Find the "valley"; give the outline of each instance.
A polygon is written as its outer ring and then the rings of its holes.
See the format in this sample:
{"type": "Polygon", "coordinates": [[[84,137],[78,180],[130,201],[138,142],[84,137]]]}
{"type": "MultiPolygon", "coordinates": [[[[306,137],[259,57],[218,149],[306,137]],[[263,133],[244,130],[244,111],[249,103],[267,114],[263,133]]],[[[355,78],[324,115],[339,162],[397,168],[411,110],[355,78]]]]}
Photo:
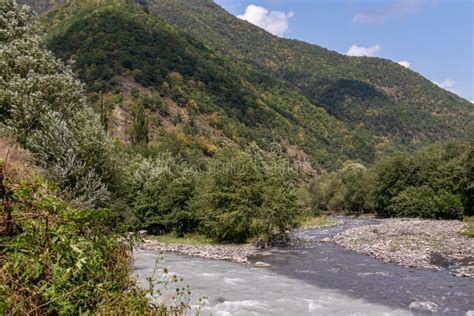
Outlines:
{"type": "MultiPolygon", "coordinates": [[[[290,2],[305,14],[325,14],[318,20],[307,17],[305,31],[324,20],[325,38],[355,40],[355,33],[398,44],[391,47],[415,58],[421,49],[399,39],[418,35],[417,46],[442,41],[416,64],[391,55],[390,45],[365,47],[354,45],[345,54],[293,38],[293,11],[273,11],[250,3],[242,16],[219,0],[2,0],[0,10],[0,315],[289,315],[474,315],[474,108],[467,90],[469,61],[463,58],[471,37],[446,35],[448,28],[472,26],[472,16],[440,27],[440,17],[449,18],[448,11],[459,10],[454,16],[466,14],[469,2],[412,2],[419,10],[397,11],[400,0],[381,2],[290,2]],[[381,7],[387,16],[372,20],[359,17],[365,6],[381,7]],[[433,73],[459,69],[459,80],[434,81],[433,73]],[[446,50],[456,51],[448,58],[433,59],[446,50]],[[416,18],[437,19],[429,28],[416,18]],[[274,22],[284,29],[276,33],[274,22]]],[[[272,6],[288,5],[289,1],[271,1],[272,6]]],[[[304,38],[294,23],[295,38],[304,38]]]]}

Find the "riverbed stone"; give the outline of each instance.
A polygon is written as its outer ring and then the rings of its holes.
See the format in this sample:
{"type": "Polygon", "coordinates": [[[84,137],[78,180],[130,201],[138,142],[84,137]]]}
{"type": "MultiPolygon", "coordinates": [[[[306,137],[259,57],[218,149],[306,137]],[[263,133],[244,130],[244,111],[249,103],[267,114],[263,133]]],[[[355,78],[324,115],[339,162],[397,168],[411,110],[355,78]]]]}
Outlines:
{"type": "Polygon", "coordinates": [[[461,232],[465,229],[466,223],[459,221],[408,219],[388,219],[376,224],[350,229],[335,236],[334,241],[345,248],[386,261],[409,267],[421,267],[436,270],[446,270],[457,276],[465,276],[474,278],[474,239],[463,236],[461,232]]]}
{"type": "Polygon", "coordinates": [[[181,244],[164,243],[148,239],[143,242],[140,248],[144,249],[155,250],[166,252],[174,252],[186,255],[218,260],[225,260],[248,264],[248,257],[256,255],[259,253],[258,249],[253,245],[232,246],[228,245],[203,245],[181,244]]]}
{"type": "Polygon", "coordinates": [[[438,311],[438,306],[436,303],[429,301],[413,301],[409,306],[410,309],[420,310],[421,311],[427,311],[435,313],[438,311]]]}
{"type": "Polygon", "coordinates": [[[259,261],[259,262],[254,263],[254,267],[259,268],[270,268],[272,265],[268,263],[262,262],[259,261]]]}

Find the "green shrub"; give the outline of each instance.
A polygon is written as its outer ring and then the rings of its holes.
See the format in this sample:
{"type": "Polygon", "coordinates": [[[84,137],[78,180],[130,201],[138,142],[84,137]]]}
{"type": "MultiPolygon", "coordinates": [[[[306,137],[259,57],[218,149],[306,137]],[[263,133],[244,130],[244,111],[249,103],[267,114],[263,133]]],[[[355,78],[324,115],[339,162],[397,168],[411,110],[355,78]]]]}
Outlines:
{"type": "Polygon", "coordinates": [[[142,96],[143,105],[148,109],[155,111],[157,111],[164,115],[168,115],[169,113],[169,108],[165,101],[160,97],[142,96]]]}
{"type": "Polygon", "coordinates": [[[446,191],[436,192],[428,186],[422,186],[418,187],[410,187],[403,191],[391,200],[389,208],[389,216],[406,217],[432,218],[437,219],[462,219],[464,209],[459,195],[455,195],[446,191]]]}
{"type": "Polygon", "coordinates": [[[69,68],[56,58],[45,47],[42,34],[35,17],[24,8],[16,5],[14,1],[3,1],[1,5],[0,22],[2,26],[1,47],[1,58],[4,63],[0,70],[0,123],[6,125],[16,136],[19,143],[31,151],[39,164],[46,169],[50,180],[57,184],[62,197],[84,207],[101,207],[108,200],[109,194],[106,183],[111,181],[114,173],[110,155],[111,143],[105,134],[99,116],[89,108],[82,85],[69,68]]]}
{"type": "Polygon", "coordinates": [[[133,115],[133,119],[132,126],[130,133],[131,142],[135,145],[140,144],[147,144],[149,139],[148,121],[145,114],[145,110],[143,104],[141,100],[137,100],[134,104],[132,111],[133,115]]]}
{"type": "MultiPolygon", "coordinates": [[[[401,210],[395,204],[406,203],[410,200],[414,203],[417,195],[425,200],[427,196],[431,196],[433,200],[426,203],[436,204],[432,211],[422,211],[423,215],[418,211],[413,212],[414,216],[421,216],[431,218],[460,218],[461,208],[463,213],[467,215],[472,212],[470,187],[472,182],[469,178],[473,175],[469,173],[469,154],[472,150],[472,146],[460,142],[452,141],[445,144],[436,144],[425,147],[414,153],[382,158],[373,166],[369,170],[368,174],[371,179],[370,198],[378,215],[383,216],[397,216],[408,211],[401,210]],[[416,192],[415,188],[419,188],[416,192]]],[[[420,210],[424,208],[422,200],[419,206],[412,205],[409,209],[420,210]]]]}
{"type": "Polygon", "coordinates": [[[195,230],[197,227],[198,220],[189,205],[194,194],[195,180],[195,172],[190,168],[182,165],[178,162],[169,154],[164,154],[156,158],[144,158],[138,157],[135,163],[134,161],[129,169],[130,191],[130,202],[136,215],[140,221],[140,227],[147,230],[151,233],[157,234],[174,230],[180,235],[195,230]]]}
{"type": "Polygon", "coordinates": [[[446,191],[442,191],[437,194],[435,198],[436,209],[438,218],[447,219],[462,219],[464,214],[464,209],[463,205],[461,201],[461,195],[456,195],[446,191]]]}
{"type": "MultiPolygon", "coordinates": [[[[98,311],[122,311],[126,313],[148,313],[152,312],[144,291],[135,288],[130,278],[131,266],[131,247],[126,241],[118,242],[118,236],[111,231],[114,215],[108,210],[74,209],[53,194],[48,185],[39,179],[12,184],[5,180],[1,183],[8,186],[8,197],[13,211],[14,227],[13,234],[7,235],[0,231],[0,280],[0,314],[63,314],[94,313],[98,311]]],[[[6,196],[0,196],[5,203],[6,196]]]]}
{"type": "Polygon", "coordinates": [[[402,217],[437,218],[437,210],[435,200],[436,193],[429,187],[425,186],[419,187],[410,187],[399,193],[396,197],[392,198],[388,207],[388,212],[389,216],[402,217]]]}
{"type": "Polygon", "coordinates": [[[360,213],[368,210],[369,201],[368,200],[368,188],[369,184],[365,166],[351,161],[346,161],[339,171],[324,175],[314,179],[310,187],[312,203],[312,208],[321,209],[327,211],[349,211],[355,213],[360,213]]]}

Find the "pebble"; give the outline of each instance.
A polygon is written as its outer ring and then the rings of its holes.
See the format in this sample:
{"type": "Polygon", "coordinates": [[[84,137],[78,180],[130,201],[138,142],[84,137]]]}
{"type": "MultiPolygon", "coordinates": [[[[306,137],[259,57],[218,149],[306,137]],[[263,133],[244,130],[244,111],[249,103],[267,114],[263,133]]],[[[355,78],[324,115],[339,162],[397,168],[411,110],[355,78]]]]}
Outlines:
{"type": "Polygon", "coordinates": [[[438,311],[438,306],[436,303],[429,301],[413,301],[409,306],[409,308],[422,311],[427,311],[435,313],[438,311]]]}
{"type": "Polygon", "coordinates": [[[465,276],[474,278],[474,238],[469,238],[461,235],[461,231],[465,229],[466,224],[460,221],[456,221],[409,219],[389,219],[381,222],[380,224],[354,228],[343,232],[334,237],[335,243],[359,253],[369,255],[384,261],[411,267],[422,267],[437,270],[447,269],[452,274],[458,276],[465,276]]]}
{"type": "Polygon", "coordinates": [[[145,240],[141,247],[141,248],[166,252],[174,252],[192,256],[220,260],[226,260],[241,263],[249,263],[247,258],[259,253],[257,248],[252,245],[235,246],[219,245],[198,245],[176,244],[163,243],[151,240],[145,240]]]}

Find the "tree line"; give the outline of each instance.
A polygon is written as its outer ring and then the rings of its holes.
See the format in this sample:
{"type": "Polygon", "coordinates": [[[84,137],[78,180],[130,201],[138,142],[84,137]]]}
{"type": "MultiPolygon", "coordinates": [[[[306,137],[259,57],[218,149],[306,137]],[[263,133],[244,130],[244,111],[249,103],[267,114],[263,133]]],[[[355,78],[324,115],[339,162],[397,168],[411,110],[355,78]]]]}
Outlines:
{"type": "MultiPolygon", "coordinates": [[[[474,216],[474,145],[472,136],[470,143],[453,140],[448,142],[435,144],[424,147],[414,153],[400,153],[382,157],[368,168],[360,164],[351,162],[345,163],[338,172],[333,172],[314,180],[310,187],[313,207],[328,211],[336,211],[347,210],[355,213],[374,212],[383,217],[414,217],[440,219],[461,219],[465,216],[474,216]]],[[[470,133],[474,136],[473,126],[470,133]]]]}

